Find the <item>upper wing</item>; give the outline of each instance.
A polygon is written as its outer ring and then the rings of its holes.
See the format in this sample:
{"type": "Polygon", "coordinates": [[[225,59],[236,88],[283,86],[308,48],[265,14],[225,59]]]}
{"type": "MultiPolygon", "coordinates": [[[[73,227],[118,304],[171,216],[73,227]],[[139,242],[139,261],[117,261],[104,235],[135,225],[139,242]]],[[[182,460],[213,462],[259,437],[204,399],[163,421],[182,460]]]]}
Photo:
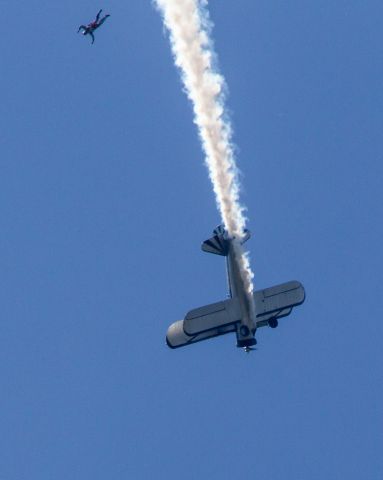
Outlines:
{"type": "MultiPolygon", "coordinates": [[[[222,335],[236,330],[236,325],[241,319],[241,313],[238,301],[235,297],[227,300],[211,304],[189,311],[183,320],[173,323],[168,330],[166,340],[169,347],[176,348],[210,338],[222,335]]],[[[280,318],[290,314],[293,307],[302,304],[305,298],[305,292],[303,287],[298,281],[293,281],[282,284],[254,292],[254,297],[256,313],[256,328],[269,325],[269,320],[280,318]]]]}
{"type": "Polygon", "coordinates": [[[194,309],[188,312],[185,319],[174,323],[169,327],[166,338],[168,346],[172,348],[177,348],[189,344],[235,331],[235,324],[240,321],[240,311],[238,303],[236,299],[230,299],[225,301],[219,302],[194,309]]]}
{"type": "Polygon", "coordinates": [[[234,324],[242,319],[237,299],[230,299],[225,301],[219,302],[194,309],[188,312],[184,320],[184,330],[186,334],[191,335],[197,334],[221,327],[234,324]]]}
{"type": "Polygon", "coordinates": [[[257,327],[260,327],[268,325],[270,319],[274,319],[281,318],[290,314],[293,307],[297,306],[303,303],[305,299],[305,291],[301,283],[297,281],[291,281],[289,282],[254,292],[254,297],[256,313],[256,323],[257,327]]]}

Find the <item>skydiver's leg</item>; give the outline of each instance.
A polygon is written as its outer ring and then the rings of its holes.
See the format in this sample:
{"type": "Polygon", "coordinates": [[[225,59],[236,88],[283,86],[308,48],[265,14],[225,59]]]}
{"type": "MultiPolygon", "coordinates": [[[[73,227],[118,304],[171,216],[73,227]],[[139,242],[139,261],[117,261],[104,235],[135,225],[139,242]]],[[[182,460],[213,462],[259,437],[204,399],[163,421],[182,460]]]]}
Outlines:
{"type": "Polygon", "coordinates": [[[110,15],[108,14],[104,16],[99,22],[99,26],[101,26],[110,15]]]}
{"type": "Polygon", "coordinates": [[[102,9],[100,9],[100,10],[97,14],[95,21],[98,22],[100,15],[102,11],[102,9]]]}

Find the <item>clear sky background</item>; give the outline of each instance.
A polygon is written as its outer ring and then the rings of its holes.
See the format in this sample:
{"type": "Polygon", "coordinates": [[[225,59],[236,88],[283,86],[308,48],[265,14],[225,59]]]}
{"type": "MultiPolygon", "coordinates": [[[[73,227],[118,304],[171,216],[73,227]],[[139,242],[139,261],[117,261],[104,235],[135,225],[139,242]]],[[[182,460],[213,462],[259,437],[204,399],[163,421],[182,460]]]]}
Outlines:
{"type": "Polygon", "coordinates": [[[242,199],[248,208],[251,261],[257,289],[297,278],[306,286],[307,301],[274,329],[258,331],[258,351],[248,356],[235,347],[234,334],[172,352],[164,343],[167,326],[193,308],[226,298],[224,260],[200,251],[200,244],[220,221],[189,105],[173,63],[160,17],[149,0],[110,1],[34,0],[23,2],[3,0],[1,40],[0,281],[0,480],[234,479],[243,478],[283,480],[356,479],[378,480],[383,477],[382,392],[382,114],[383,4],[376,0],[294,0],[210,0],[216,50],[230,93],[228,104],[233,122],[238,164],[242,172],[242,199]],[[91,21],[100,7],[112,15],[96,35],[95,44],[75,33],[79,24],[91,21]]]}

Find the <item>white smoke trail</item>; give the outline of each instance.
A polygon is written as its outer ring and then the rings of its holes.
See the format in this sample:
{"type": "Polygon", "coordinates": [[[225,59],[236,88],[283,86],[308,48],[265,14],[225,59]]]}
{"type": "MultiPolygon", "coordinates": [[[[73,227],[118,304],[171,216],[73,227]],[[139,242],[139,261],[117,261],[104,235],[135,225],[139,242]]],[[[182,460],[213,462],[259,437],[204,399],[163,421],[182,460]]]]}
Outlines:
{"type": "Polygon", "coordinates": [[[244,210],[239,201],[239,187],[238,172],[236,167],[231,139],[231,126],[225,113],[224,79],[217,71],[214,65],[215,55],[209,35],[211,27],[207,10],[207,0],[154,0],[163,15],[164,24],[169,31],[172,49],[177,67],[181,70],[183,83],[187,94],[192,103],[194,112],[194,121],[197,126],[206,157],[206,161],[213,186],[219,211],[224,225],[230,236],[239,240],[234,242],[235,252],[246,291],[251,294],[253,289],[252,282],[253,275],[250,267],[248,256],[243,250],[240,240],[243,236],[246,221],[244,210]]]}

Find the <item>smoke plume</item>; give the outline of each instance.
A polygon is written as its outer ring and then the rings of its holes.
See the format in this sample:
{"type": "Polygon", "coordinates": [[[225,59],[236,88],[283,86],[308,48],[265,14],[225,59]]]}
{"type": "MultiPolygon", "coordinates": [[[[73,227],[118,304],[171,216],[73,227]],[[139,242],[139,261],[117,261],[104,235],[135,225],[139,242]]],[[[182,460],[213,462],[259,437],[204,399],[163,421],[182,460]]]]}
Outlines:
{"type": "Polygon", "coordinates": [[[207,0],[154,0],[163,17],[164,24],[169,31],[172,50],[176,66],[180,69],[185,90],[192,104],[194,113],[194,122],[197,126],[205,155],[205,159],[215,194],[218,208],[224,225],[230,236],[235,238],[234,245],[235,253],[246,291],[251,294],[253,289],[252,282],[253,275],[251,271],[248,256],[244,251],[241,242],[246,222],[244,209],[239,200],[239,185],[238,172],[235,161],[232,140],[232,133],[231,126],[225,111],[225,84],[224,79],[217,69],[214,50],[210,36],[211,26],[207,9],[207,0]]]}

